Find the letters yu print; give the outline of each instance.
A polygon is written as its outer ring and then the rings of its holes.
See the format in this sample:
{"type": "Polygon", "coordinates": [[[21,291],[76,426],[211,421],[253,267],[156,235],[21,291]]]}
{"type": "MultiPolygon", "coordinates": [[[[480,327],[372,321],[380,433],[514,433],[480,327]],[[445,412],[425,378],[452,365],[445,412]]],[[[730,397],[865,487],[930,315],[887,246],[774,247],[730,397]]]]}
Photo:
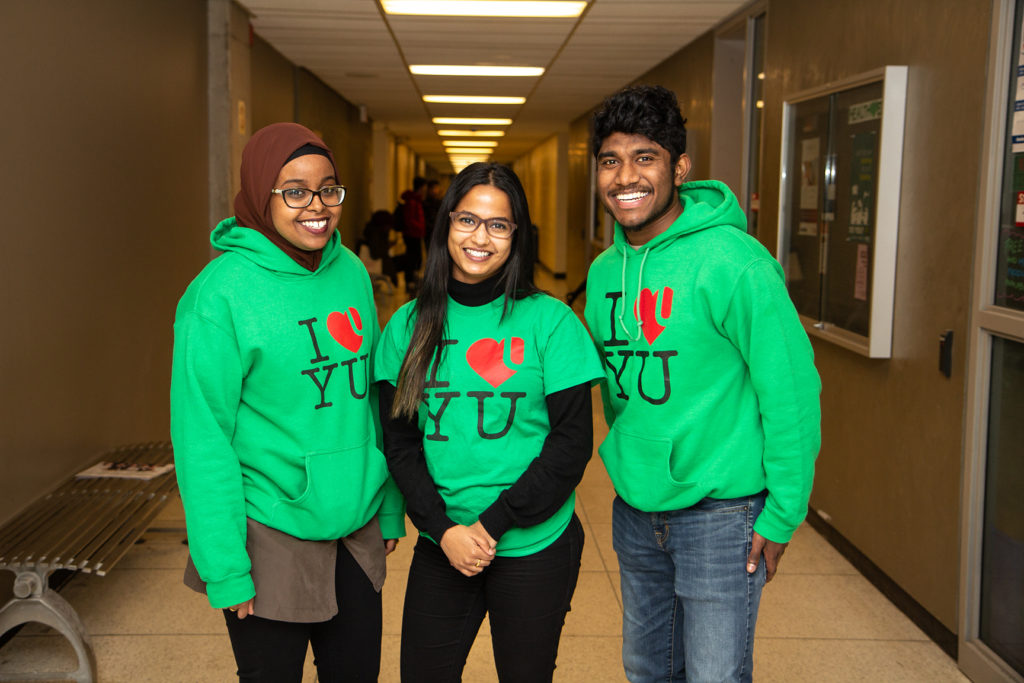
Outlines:
{"type": "MultiPolygon", "coordinates": [[[[628,346],[630,341],[617,336],[624,331],[619,329],[617,312],[623,292],[609,292],[605,295],[608,305],[610,332],[604,344],[604,360],[613,372],[618,390],[617,397],[624,400],[631,399],[627,390],[632,388],[632,383],[627,381],[628,387],[623,384],[624,376],[629,377],[631,373],[625,373],[632,359],[639,359],[640,368],[636,373],[636,394],[643,400],[653,405],[665,404],[671,396],[671,380],[669,359],[679,354],[678,350],[659,350],[655,351],[614,348],[628,346]],[[658,387],[657,368],[660,364],[662,384],[659,397],[655,395],[660,392],[651,388],[658,387]],[[653,368],[648,372],[648,358],[653,357],[662,362],[652,361],[653,368]]],[[[669,286],[656,291],[645,288],[641,291],[635,303],[634,312],[648,346],[652,345],[667,327],[673,304],[673,291],[669,286]]]]}
{"type": "MultiPolygon", "coordinates": [[[[487,338],[480,339],[470,344],[465,354],[466,362],[472,370],[492,387],[496,389],[514,375],[518,371],[505,362],[506,341],[509,349],[508,360],[513,366],[523,364],[525,357],[525,344],[522,338],[512,337],[507,340],[498,340],[487,338]]],[[[477,431],[480,438],[492,440],[499,439],[508,434],[514,422],[518,400],[526,396],[526,392],[506,391],[500,393],[500,398],[509,400],[509,405],[503,427],[496,431],[488,431],[486,417],[501,405],[489,400],[495,396],[494,391],[466,391],[465,396],[476,400],[477,431]]],[[[452,400],[463,397],[462,391],[430,391],[450,387],[450,382],[437,380],[437,368],[435,363],[431,368],[425,387],[424,399],[428,407],[427,416],[432,425],[432,430],[426,430],[425,439],[440,441],[448,440],[442,429],[442,419],[452,400]],[[436,406],[437,398],[442,402],[436,406]]],[[[457,346],[460,341],[448,339],[442,342],[442,347],[457,346]]]]}
{"type": "MultiPolygon", "coordinates": [[[[328,386],[335,369],[339,366],[338,362],[330,363],[331,357],[322,351],[317,335],[317,317],[298,321],[299,325],[307,329],[315,356],[309,361],[314,367],[301,370],[301,374],[307,376],[311,379],[319,393],[319,402],[313,407],[318,410],[332,406],[333,402],[327,399],[328,386]]],[[[336,311],[329,314],[326,321],[326,327],[330,336],[342,347],[353,354],[357,354],[363,345],[364,335],[361,317],[355,308],[349,307],[346,313],[336,311]]],[[[347,360],[341,361],[340,365],[348,369],[349,391],[352,397],[358,400],[366,397],[369,383],[368,352],[347,360]],[[361,382],[356,382],[356,372],[358,363],[362,363],[361,382]],[[361,388],[357,388],[357,384],[361,384],[361,388]]]]}

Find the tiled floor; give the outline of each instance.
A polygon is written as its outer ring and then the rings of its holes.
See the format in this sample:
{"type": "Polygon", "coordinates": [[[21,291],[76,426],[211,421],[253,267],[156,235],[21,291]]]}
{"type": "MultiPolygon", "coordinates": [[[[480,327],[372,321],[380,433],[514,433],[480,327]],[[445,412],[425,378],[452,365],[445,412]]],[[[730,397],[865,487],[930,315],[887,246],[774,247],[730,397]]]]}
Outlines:
{"type": "MultiPolygon", "coordinates": [[[[776,577],[764,591],[755,644],[755,674],[758,681],[916,681],[925,682],[966,681],[954,663],[811,528],[804,524],[795,535],[776,577]]],[[[102,683],[231,681],[235,675],[230,647],[220,613],[208,607],[204,598],[182,586],[181,577],[186,555],[183,514],[179,503],[169,505],[145,538],[107,577],[77,575],[61,593],[77,610],[92,638],[102,683]]],[[[562,637],[555,681],[590,683],[624,680],[620,663],[620,631],[621,609],[616,558],[611,545],[611,515],[612,487],[599,460],[595,456],[578,490],[577,509],[587,536],[578,586],[562,637]]],[[[73,652],[61,637],[31,625],[0,650],[0,681],[6,672],[73,667],[73,652]]],[[[384,589],[383,655],[380,681],[398,682],[398,658],[402,599],[413,542],[407,537],[389,559],[389,577],[384,589]]],[[[485,622],[469,658],[463,679],[470,683],[496,681],[485,622]]],[[[560,297],[583,278],[547,279],[541,284],[560,297]]],[[[597,399],[595,407],[595,437],[598,444],[606,432],[597,399]]],[[[317,680],[309,656],[304,681],[317,680]]],[[[393,303],[381,310],[384,317],[395,307],[393,303]]]]}
{"type": "MultiPolygon", "coordinates": [[[[813,530],[805,525],[798,530],[776,577],[764,592],[755,647],[755,674],[759,681],[965,681],[953,662],[813,530]]],[[[180,583],[185,556],[183,515],[179,504],[169,505],[142,542],[106,577],[79,574],[61,593],[76,608],[92,638],[102,683],[231,681],[234,677],[233,659],[220,614],[180,583]]],[[[556,681],[595,683],[624,680],[619,660],[621,607],[615,555],[611,547],[610,505],[614,493],[599,460],[593,460],[579,489],[577,510],[587,533],[581,576],[561,642],[556,681]]],[[[73,653],[60,637],[35,626],[26,628],[0,651],[0,673],[28,670],[35,666],[71,669],[73,653]]],[[[402,598],[413,542],[407,538],[389,559],[389,577],[384,590],[382,682],[398,681],[398,654],[402,598]]],[[[463,679],[469,682],[496,681],[486,625],[473,648],[463,679]]],[[[315,673],[308,659],[305,680],[315,681],[315,673]]],[[[595,414],[600,437],[604,422],[595,414]]]]}

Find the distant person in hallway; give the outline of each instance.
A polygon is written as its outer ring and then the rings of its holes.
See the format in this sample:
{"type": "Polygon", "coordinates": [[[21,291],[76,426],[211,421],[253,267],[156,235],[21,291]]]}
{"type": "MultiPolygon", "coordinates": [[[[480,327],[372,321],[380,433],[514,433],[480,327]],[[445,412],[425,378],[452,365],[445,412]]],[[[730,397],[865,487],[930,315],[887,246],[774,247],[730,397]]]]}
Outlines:
{"type": "Polygon", "coordinates": [[[488,615],[498,678],[505,683],[539,683],[552,680],[561,632],[578,577],[583,541],[583,527],[574,513],[575,491],[593,451],[591,385],[602,376],[600,361],[582,323],[565,304],[537,290],[532,279],[532,257],[526,228],[531,224],[525,194],[516,174],[503,165],[479,163],[468,166],[454,180],[442,202],[419,296],[395,313],[384,330],[375,364],[388,465],[407,502],[409,516],[420,532],[409,573],[402,623],[401,678],[407,683],[458,682],[484,615],[488,615]]]}
{"type": "Polygon", "coordinates": [[[321,138],[296,123],[277,123],[255,132],[242,153],[240,191],[234,201],[235,216],[222,221],[211,234],[212,246],[224,252],[205,267],[187,289],[177,308],[171,390],[171,431],[190,548],[185,584],[206,593],[211,606],[223,610],[241,681],[301,681],[306,651],[311,643],[320,681],[377,681],[380,665],[382,614],[380,589],[385,575],[385,557],[404,534],[404,507],[378,446],[369,381],[373,349],[379,333],[371,285],[361,261],[340,243],[337,228],[346,191],[339,181],[333,156],[321,138]]]}
{"type": "Polygon", "coordinates": [[[617,493],[613,506],[613,544],[619,560],[623,606],[623,663],[629,681],[751,681],[755,621],[762,587],[774,574],[788,541],[805,516],[820,439],[820,385],[809,342],[786,291],[780,266],[757,240],[747,234],[745,217],[730,189],[718,181],[685,182],[691,163],[685,152],[686,130],[674,94],[660,86],[629,87],[607,99],[592,119],[592,149],[597,165],[597,193],[615,220],[614,244],[594,261],[588,275],[585,317],[606,365],[602,394],[610,431],[599,451],[617,493]]]}
{"type": "Polygon", "coordinates": [[[424,201],[427,195],[427,182],[425,178],[417,176],[413,181],[413,188],[402,193],[401,198],[402,217],[401,224],[406,250],[404,254],[399,257],[400,265],[398,269],[404,272],[406,289],[411,294],[416,292],[418,285],[418,272],[422,264],[423,237],[426,233],[426,220],[424,208],[424,201]]]}
{"type": "Polygon", "coordinates": [[[425,226],[425,245],[428,249],[437,218],[442,197],[440,183],[437,179],[432,179],[427,181],[427,186],[426,195],[423,204],[424,208],[425,226]]]}

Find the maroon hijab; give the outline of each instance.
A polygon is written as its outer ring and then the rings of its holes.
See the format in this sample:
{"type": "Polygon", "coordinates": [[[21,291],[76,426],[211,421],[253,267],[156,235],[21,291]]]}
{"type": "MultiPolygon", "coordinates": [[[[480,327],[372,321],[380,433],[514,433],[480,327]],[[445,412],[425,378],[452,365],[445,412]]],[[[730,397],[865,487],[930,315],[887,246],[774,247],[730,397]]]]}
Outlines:
{"type": "Polygon", "coordinates": [[[273,226],[271,207],[272,191],[282,168],[294,152],[305,145],[313,145],[323,149],[333,168],[337,180],[337,168],[332,153],[325,143],[310,130],[297,123],[283,122],[269,125],[256,132],[250,139],[243,150],[240,170],[241,188],[234,201],[235,216],[240,225],[257,230],[304,268],[313,271],[319,266],[322,250],[306,251],[296,247],[282,237],[273,226]]]}

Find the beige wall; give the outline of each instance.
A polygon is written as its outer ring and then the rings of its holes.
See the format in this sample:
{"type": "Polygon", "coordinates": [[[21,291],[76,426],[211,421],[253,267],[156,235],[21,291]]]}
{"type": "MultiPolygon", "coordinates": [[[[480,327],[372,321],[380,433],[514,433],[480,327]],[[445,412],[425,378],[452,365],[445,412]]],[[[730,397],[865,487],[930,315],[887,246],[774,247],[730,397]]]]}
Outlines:
{"type": "Polygon", "coordinates": [[[711,128],[712,121],[713,67],[714,37],[712,33],[707,33],[636,81],[636,83],[663,85],[676,93],[683,116],[687,119],[687,153],[693,163],[688,180],[702,180],[710,178],[711,128]]]}
{"type": "Polygon", "coordinates": [[[360,122],[358,108],[350,103],[304,69],[297,69],[295,83],[296,101],[295,120],[320,134],[334,153],[340,180],[348,189],[338,230],[343,243],[350,248],[354,248],[356,242],[371,214],[370,187],[372,176],[370,157],[372,153],[372,123],[360,122]]]}
{"type": "Polygon", "coordinates": [[[177,299],[208,257],[206,66],[206,6],[201,0],[155,0],[134,3],[112,0],[77,2],[4,3],[0,82],[5,104],[0,110],[4,160],[0,167],[0,186],[7,188],[7,205],[0,220],[6,238],[0,260],[5,317],[0,368],[0,523],[103,450],[120,443],[168,438],[168,395],[173,318],[177,299]]]}
{"type": "Polygon", "coordinates": [[[251,50],[251,70],[254,87],[251,94],[253,132],[273,123],[294,121],[295,91],[295,66],[257,34],[251,50]]]}
{"type": "Polygon", "coordinates": [[[514,163],[514,169],[522,182],[529,204],[531,219],[538,228],[538,257],[541,264],[553,273],[564,276],[566,272],[566,249],[568,178],[567,133],[559,133],[549,138],[514,163]]]}
{"type": "Polygon", "coordinates": [[[825,342],[813,342],[823,381],[823,444],[811,505],[830,514],[832,524],[944,624],[957,632],[959,498],[965,385],[965,355],[981,139],[990,7],[988,0],[868,0],[820,3],[809,0],[774,0],[769,4],[765,94],[765,152],[762,238],[773,243],[776,231],[781,108],[783,95],[889,64],[910,66],[904,149],[892,360],[869,360],[825,342]],[[938,372],[938,336],[947,328],[955,331],[952,379],[938,372]]]}
{"type": "MultiPolygon", "coordinates": [[[[774,253],[777,228],[782,101],[785,95],[885,66],[903,64],[910,66],[898,254],[893,352],[891,360],[870,360],[826,342],[812,339],[822,380],[823,442],[811,504],[828,515],[832,525],[949,629],[957,631],[959,497],[965,385],[965,355],[985,79],[990,3],[986,0],[846,0],[824,3],[814,0],[770,0],[768,8],[760,238],[774,253]],[[938,372],[938,336],[947,328],[955,331],[952,379],[938,372]]],[[[691,180],[708,177],[712,112],[713,34],[709,32],[636,81],[663,84],[676,92],[688,124],[688,150],[695,162],[691,180]]],[[[572,185],[580,195],[582,166],[573,166],[572,185]]]]}
{"type": "Polygon", "coordinates": [[[371,201],[372,169],[372,122],[360,122],[358,109],[306,70],[296,67],[257,35],[254,39],[251,54],[251,93],[253,130],[276,122],[293,121],[303,124],[318,133],[333,151],[338,168],[339,180],[348,189],[339,226],[341,241],[352,249],[372,211],[371,201]]]}

